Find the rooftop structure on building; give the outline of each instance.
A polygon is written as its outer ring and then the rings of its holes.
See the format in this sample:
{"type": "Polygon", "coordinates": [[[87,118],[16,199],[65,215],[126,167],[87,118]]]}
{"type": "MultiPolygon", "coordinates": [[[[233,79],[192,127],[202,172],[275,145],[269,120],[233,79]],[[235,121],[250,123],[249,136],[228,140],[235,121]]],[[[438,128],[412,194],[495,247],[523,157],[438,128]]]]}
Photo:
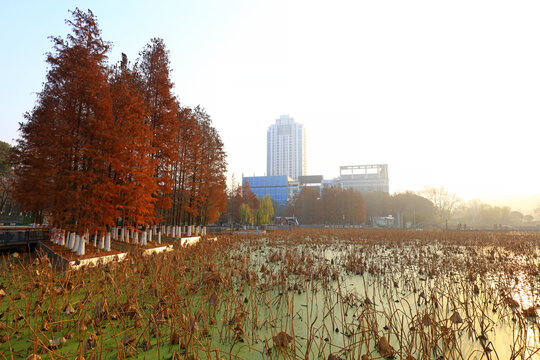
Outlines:
{"type": "Polygon", "coordinates": [[[360,165],[340,166],[340,174],[338,178],[334,179],[333,184],[335,186],[339,186],[345,189],[351,188],[356,191],[361,192],[389,192],[388,164],[371,164],[369,165],[360,165]]]}
{"type": "Polygon", "coordinates": [[[306,149],[305,130],[303,125],[297,122],[291,117],[287,115],[282,115],[277,119],[275,123],[269,127],[267,134],[267,176],[287,176],[295,180],[306,174],[306,149]]]}

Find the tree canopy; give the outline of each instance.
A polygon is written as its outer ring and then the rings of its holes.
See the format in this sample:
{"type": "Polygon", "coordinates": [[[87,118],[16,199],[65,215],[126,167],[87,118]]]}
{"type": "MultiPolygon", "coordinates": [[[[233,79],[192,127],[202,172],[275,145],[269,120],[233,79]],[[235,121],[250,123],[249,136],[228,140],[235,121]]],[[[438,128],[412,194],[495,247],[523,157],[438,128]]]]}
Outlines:
{"type": "Polygon", "coordinates": [[[11,171],[11,159],[10,159],[12,151],[12,147],[8,143],[1,141],[0,142],[0,176],[4,175],[8,175],[11,171]]]}
{"type": "Polygon", "coordinates": [[[73,31],[65,38],[53,37],[53,51],[47,55],[48,73],[35,107],[25,115],[25,122],[20,126],[21,137],[14,152],[15,196],[22,208],[44,215],[55,226],[79,232],[103,230],[119,224],[135,228],[166,222],[174,224],[195,223],[204,224],[217,219],[225,206],[225,184],[226,158],[220,136],[212,125],[210,116],[199,107],[192,109],[181,107],[177,97],[172,93],[169,54],[162,39],[152,39],[141,52],[137,62],[132,66],[124,53],[118,65],[108,66],[107,57],[111,44],[103,40],[94,13],[77,10],[71,11],[72,19],[67,21],[73,31]]]}
{"type": "Polygon", "coordinates": [[[258,207],[256,211],[256,216],[257,224],[263,225],[272,223],[272,219],[274,215],[274,207],[271,199],[269,195],[265,195],[263,198],[259,198],[258,201],[259,202],[258,207]]]}
{"type": "Polygon", "coordinates": [[[305,187],[289,202],[286,211],[287,216],[296,216],[301,224],[356,224],[365,222],[366,218],[365,214],[366,212],[365,205],[362,194],[351,189],[345,189],[333,187],[326,187],[322,189],[321,193],[312,189],[305,187]]]}

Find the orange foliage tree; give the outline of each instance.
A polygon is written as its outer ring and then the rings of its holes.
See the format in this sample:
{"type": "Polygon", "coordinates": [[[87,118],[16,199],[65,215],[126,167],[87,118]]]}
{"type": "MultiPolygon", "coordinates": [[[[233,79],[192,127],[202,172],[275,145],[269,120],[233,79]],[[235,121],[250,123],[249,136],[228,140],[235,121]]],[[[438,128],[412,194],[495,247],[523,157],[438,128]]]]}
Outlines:
{"type": "Polygon", "coordinates": [[[212,125],[210,116],[200,107],[196,107],[193,111],[196,117],[202,141],[199,149],[200,153],[200,166],[198,187],[198,196],[200,199],[200,210],[198,215],[197,222],[201,224],[206,224],[218,220],[221,212],[225,211],[226,201],[226,196],[225,192],[226,184],[226,179],[224,175],[226,170],[226,156],[221,139],[218,132],[212,125]]]}
{"type": "Polygon", "coordinates": [[[113,115],[114,121],[110,135],[115,139],[112,153],[116,154],[112,159],[111,175],[119,190],[114,201],[122,219],[122,225],[134,227],[144,224],[152,225],[160,221],[156,215],[156,199],[158,184],[157,179],[153,176],[159,160],[153,156],[154,150],[152,146],[153,136],[152,126],[148,120],[148,109],[142,95],[141,86],[143,80],[137,71],[128,67],[127,55],[122,54],[122,62],[111,72],[110,85],[113,102],[113,115]]]}
{"type": "Polygon", "coordinates": [[[105,62],[109,44],[103,41],[94,16],[91,11],[84,13],[77,9],[72,12],[73,20],[68,22],[74,31],[65,40],[59,37],[53,38],[55,52],[48,54],[47,61],[50,67],[43,90],[39,93],[36,107],[25,115],[27,122],[21,125],[21,134],[16,153],[16,196],[21,204],[28,204],[28,209],[35,210],[40,209],[50,216],[53,225],[73,229],[79,232],[113,224],[118,214],[112,200],[119,189],[109,175],[111,165],[111,151],[114,141],[109,135],[113,122],[111,98],[108,85],[108,70],[105,62]]]}
{"type": "Polygon", "coordinates": [[[170,223],[174,224],[197,223],[203,225],[216,221],[225,209],[226,201],[225,187],[226,155],[223,149],[223,144],[216,129],[212,125],[211,118],[202,108],[198,107],[192,109],[184,109],[179,115],[182,125],[176,138],[177,144],[177,154],[173,169],[174,184],[173,189],[173,202],[170,223]]]}
{"type": "Polygon", "coordinates": [[[143,80],[142,85],[142,93],[147,107],[148,115],[147,120],[152,130],[153,136],[151,140],[152,156],[157,162],[154,173],[158,187],[158,202],[160,213],[164,215],[166,209],[170,208],[173,179],[172,169],[178,145],[175,139],[179,131],[178,129],[181,124],[178,117],[179,105],[172,91],[173,84],[170,78],[170,66],[169,54],[162,39],[154,38],[146,46],[140,54],[140,58],[137,67],[143,80]]]}
{"type": "Polygon", "coordinates": [[[242,187],[242,192],[243,202],[248,205],[250,209],[255,210],[258,208],[259,202],[257,196],[254,194],[248,181],[245,181],[242,187]]]}
{"type": "Polygon", "coordinates": [[[73,20],[68,21],[74,32],[65,38],[53,37],[54,51],[46,57],[50,67],[46,81],[33,110],[27,113],[20,129],[21,137],[14,152],[15,174],[15,197],[23,209],[46,215],[53,226],[80,233],[107,230],[119,224],[136,228],[166,221],[173,224],[194,223],[205,224],[216,220],[225,206],[225,184],[226,158],[221,140],[208,115],[200,107],[193,110],[181,108],[172,91],[169,66],[169,56],[162,39],[154,39],[144,48],[136,65],[130,67],[125,54],[117,66],[109,68],[106,62],[110,44],[103,40],[92,11],[84,12],[77,9],[72,12],[73,20]]]}
{"type": "Polygon", "coordinates": [[[286,211],[287,215],[297,217],[301,223],[310,224],[356,224],[365,222],[365,206],[362,194],[351,189],[344,189],[336,187],[324,187],[320,193],[308,188],[303,188],[288,204],[286,211]]]}

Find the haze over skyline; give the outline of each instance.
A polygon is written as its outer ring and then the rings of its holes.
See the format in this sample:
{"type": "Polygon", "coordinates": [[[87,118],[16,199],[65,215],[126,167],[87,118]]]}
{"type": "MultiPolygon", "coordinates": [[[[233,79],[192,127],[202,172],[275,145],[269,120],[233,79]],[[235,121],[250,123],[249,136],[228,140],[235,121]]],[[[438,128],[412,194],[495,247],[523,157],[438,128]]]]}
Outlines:
{"type": "Polygon", "coordinates": [[[231,175],[263,175],[266,170],[266,130],[281,115],[286,113],[305,126],[307,147],[307,173],[331,178],[338,175],[340,165],[383,163],[389,164],[390,191],[419,190],[425,185],[443,186],[465,199],[502,196],[524,196],[540,193],[540,167],[535,163],[540,114],[540,48],[536,45],[540,31],[540,4],[534,1],[457,1],[446,4],[423,1],[356,2],[340,1],[329,3],[313,1],[162,1],[156,6],[146,2],[62,1],[51,3],[32,2],[20,3],[2,1],[0,7],[0,26],[2,48],[7,50],[0,59],[2,82],[0,89],[1,140],[13,144],[23,113],[31,110],[46,74],[45,53],[53,49],[49,36],[66,36],[69,28],[64,22],[73,8],[91,9],[97,17],[104,39],[113,43],[109,64],[117,63],[123,50],[133,63],[142,47],[153,37],[162,37],[170,52],[172,73],[176,93],[184,106],[202,105],[211,116],[225,144],[231,175]]]}

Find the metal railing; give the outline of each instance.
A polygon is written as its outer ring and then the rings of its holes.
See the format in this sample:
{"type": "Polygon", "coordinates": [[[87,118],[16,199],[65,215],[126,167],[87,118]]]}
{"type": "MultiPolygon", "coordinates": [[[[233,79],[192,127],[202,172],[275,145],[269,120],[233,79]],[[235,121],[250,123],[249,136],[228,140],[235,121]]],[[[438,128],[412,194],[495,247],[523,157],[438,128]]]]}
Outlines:
{"type": "Polygon", "coordinates": [[[35,244],[39,241],[45,239],[48,233],[48,230],[44,228],[36,228],[25,226],[11,226],[5,227],[0,227],[0,248],[22,246],[30,245],[35,244]]]}

